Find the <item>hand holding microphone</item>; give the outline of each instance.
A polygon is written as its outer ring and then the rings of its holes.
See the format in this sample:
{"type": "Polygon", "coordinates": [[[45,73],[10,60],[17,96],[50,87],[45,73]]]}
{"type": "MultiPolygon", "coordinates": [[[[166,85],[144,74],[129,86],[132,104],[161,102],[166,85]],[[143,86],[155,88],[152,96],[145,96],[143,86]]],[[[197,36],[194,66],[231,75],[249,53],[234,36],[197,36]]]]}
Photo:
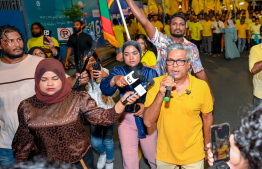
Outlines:
{"type": "Polygon", "coordinates": [[[163,96],[165,101],[167,102],[171,99],[169,98],[171,93],[172,87],[173,87],[177,84],[174,83],[174,75],[175,74],[171,73],[161,81],[160,85],[160,89],[159,91],[162,96],[163,96]]]}

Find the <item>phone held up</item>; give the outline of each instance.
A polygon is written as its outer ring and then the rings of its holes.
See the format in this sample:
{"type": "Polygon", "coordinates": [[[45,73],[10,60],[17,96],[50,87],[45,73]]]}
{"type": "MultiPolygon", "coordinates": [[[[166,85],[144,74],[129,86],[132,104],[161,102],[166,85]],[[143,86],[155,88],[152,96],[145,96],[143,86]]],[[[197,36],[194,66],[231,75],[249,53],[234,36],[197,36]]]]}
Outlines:
{"type": "Polygon", "coordinates": [[[214,164],[223,163],[227,161],[229,161],[229,153],[230,145],[229,141],[230,131],[230,127],[229,123],[221,123],[223,124],[213,125],[211,126],[210,135],[211,133],[212,151],[214,160],[214,164]]]}
{"type": "Polygon", "coordinates": [[[45,37],[47,36],[51,37],[51,30],[44,30],[44,42],[48,42],[49,43],[48,39],[45,37]]]}
{"type": "MultiPolygon", "coordinates": [[[[101,71],[101,69],[100,62],[96,62],[92,64],[93,70],[96,70],[101,71]]],[[[95,79],[96,79],[96,78],[95,77],[95,79]]]]}

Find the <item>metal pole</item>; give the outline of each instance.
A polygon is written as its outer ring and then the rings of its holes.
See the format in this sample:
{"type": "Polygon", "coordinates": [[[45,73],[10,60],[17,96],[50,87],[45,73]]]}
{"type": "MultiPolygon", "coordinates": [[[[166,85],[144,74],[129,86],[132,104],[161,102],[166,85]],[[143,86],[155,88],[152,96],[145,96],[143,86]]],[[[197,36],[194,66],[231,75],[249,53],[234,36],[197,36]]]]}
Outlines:
{"type": "Polygon", "coordinates": [[[204,7],[203,14],[203,18],[204,20],[205,10],[205,0],[204,1],[204,7]]]}
{"type": "Polygon", "coordinates": [[[192,13],[192,1],[194,0],[191,0],[190,11],[190,17],[192,13]]]}
{"type": "Polygon", "coordinates": [[[116,0],[120,13],[122,20],[123,23],[125,28],[128,39],[129,40],[131,40],[130,36],[126,23],[123,13],[122,8],[120,4],[119,0],[116,0]]]}
{"type": "Polygon", "coordinates": [[[236,20],[236,1],[234,0],[234,5],[235,11],[234,9],[235,15],[235,22],[236,20]]]}
{"type": "Polygon", "coordinates": [[[163,15],[163,22],[165,25],[165,0],[164,0],[164,4],[163,13],[164,17],[163,15]]]}

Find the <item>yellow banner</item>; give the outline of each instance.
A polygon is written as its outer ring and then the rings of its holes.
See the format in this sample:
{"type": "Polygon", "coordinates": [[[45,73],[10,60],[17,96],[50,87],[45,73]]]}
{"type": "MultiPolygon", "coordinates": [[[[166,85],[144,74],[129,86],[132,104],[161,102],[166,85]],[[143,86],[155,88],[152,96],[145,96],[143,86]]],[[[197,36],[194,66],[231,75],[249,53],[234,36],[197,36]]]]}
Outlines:
{"type": "Polygon", "coordinates": [[[156,3],[155,0],[148,0],[148,6],[150,15],[151,14],[158,14],[158,8],[156,3]]]}

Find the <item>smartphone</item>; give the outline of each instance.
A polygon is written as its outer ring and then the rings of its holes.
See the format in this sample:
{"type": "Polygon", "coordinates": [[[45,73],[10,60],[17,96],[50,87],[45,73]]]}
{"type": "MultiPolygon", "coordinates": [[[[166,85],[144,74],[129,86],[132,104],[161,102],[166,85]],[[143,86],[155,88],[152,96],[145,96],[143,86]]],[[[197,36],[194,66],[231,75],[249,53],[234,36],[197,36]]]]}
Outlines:
{"type": "Polygon", "coordinates": [[[51,36],[51,30],[44,30],[44,37],[44,41],[49,43],[48,39],[45,37],[46,36],[52,37],[51,36]]]}
{"type": "Polygon", "coordinates": [[[229,141],[230,131],[230,127],[229,123],[221,123],[223,124],[213,125],[211,126],[210,135],[211,133],[212,151],[214,160],[214,164],[229,161],[229,152],[230,146],[229,141]]]}
{"type": "MultiPolygon", "coordinates": [[[[100,62],[96,62],[92,64],[93,70],[97,70],[101,71],[101,69],[100,62]]],[[[93,78],[96,80],[98,78],[93,78]]]]}
{"type": "Polygon", "coordinates": [[[101,67],[99,62],[96,62],[92,64],[93,70],[97,70],[101,71],[101,67]]]}

